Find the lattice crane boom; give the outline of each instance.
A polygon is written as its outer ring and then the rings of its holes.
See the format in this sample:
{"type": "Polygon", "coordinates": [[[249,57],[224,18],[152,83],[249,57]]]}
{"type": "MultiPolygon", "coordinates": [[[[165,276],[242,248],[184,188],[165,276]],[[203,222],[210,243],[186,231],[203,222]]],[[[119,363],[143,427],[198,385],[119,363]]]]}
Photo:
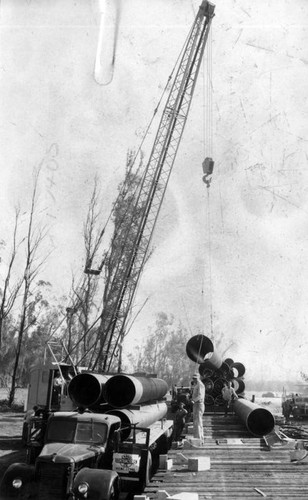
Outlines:
{"type": "Polygon", "coordinates": [[[101,317],[99,332],[100,338],[100,346],[92,365],[92,370],[98,367],[103,371],[109,371],[113,360],[116,355],[125,334],[125,329],[139,280],[148,252],[150,243],[183,132],[190,107],[196,83],[214,12],[215,6],[210,2],[203,0],[195,19],[180,62],[166,103],[164,108],[150,157],[143,174],[138,194],[134,206],[138,213],[138,218],[133,210],[131,214],[131,220],[124,238],[117,242],[115,237],[114,244],[127,245],[121,261],[119,261],[113,276],[101,317]]]}

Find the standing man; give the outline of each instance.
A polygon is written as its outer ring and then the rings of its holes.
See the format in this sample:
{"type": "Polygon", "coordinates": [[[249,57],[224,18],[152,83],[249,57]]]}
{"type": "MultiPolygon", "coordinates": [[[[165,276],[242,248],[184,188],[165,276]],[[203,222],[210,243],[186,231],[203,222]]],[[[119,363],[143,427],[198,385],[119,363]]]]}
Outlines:
{"type": "Polygon", "coordinates": [[[178,410],[176,412],[174,422],[174,428],[173,441],[182,443],[182,433],[185,426],[186,418],[186,417],[188,413],[186,409],[185,408],[184,402],[180,402],[178,410]]]}
{"type": "Polygon", "coordinates": [[[193,426],[194,438],[198,438],[203,442],[204,438],[203,427],[203,421],[202,419],[205,407],[204,405],[205,391],[205,387],[203,383],[200,379],[199,372],[193,375],[192,387],[193,386],[192,396],[193,410],[193,426]]]}
{"type": "Polygon", "coordinates": [[[224,416],[227,417],[228,411],[231,406],[232,406],[234,399],[238,399],[238,396],[235,391],[231,384],[231,381],[229,381],[224,383],[224,387],[222,389],[222,396],[225,403],[225,412],[224,416]]]}

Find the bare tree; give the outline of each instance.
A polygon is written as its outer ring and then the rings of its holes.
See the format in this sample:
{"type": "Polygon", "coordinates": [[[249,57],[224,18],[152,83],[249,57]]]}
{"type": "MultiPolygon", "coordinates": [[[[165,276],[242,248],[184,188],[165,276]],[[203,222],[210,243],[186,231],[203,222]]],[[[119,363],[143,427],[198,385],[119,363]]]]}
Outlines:
{"type": "Polygon", "coordinates": [[[16,259],[18,248],[22,242],[18,243],[17,240],[17,232],[19,223],[20,215],[20,208],[16,206],[15,211],[15,218],[13,234],[12,249],[10,253],[9,260],[2,290],[1,290],[0,315],[0,351],[2,347],[3,327],[6,319],[9,315],[15,303],[17,296],[22,285],[22,279],[17,280],[13,286],[11,287],[12,270],[16,259]]]}
{"type": "MultiPolygon", "coordinates": [[[[130,311],[128,307],[124,310],[119,311],[120,300],[123,293],[123,282],[131,289],[130,296],[135,292],[134,275],[134,270],[129,267],[137,247],[138,230],[139,222],[143,214],[143,204],[137,201],[141,177],[139,171],[142,167],[143,155],[141,155],[139,166],[136,171],[133,171],[135,156],[134,152],[129,151],[127,157],[125,178],[118,188],[119,193],[109,216],[104,224],[102,224],[102,210],[99,203],[100,193],[97,178],[94,182],[94,187],[89,204],[87,216],[84,226],[85,265],[85,275],[77,282],[73,278],[72,287],[72,299],[67,311],[67,324],[66,343],[69,352],[79,363],[94,368],[102,369],[102,365],[105,359],[105,348],[111,353],[113,348],[109,343],[113,344],[114,338],[118,338],[119,332],[113,333],[112,329],[116,319],[120,319],[126,327],[126,317],[130,311]],[[109,221],[113,224],[111,240],[106,244],[104,236],[109,221]],[[99,281],[98,277],[102,272],[103,280],[99,281]]],[[[121,365],[121,346],[125,333],[124,327],[120,332],[121,338],[118,344],[118,356],[112,368],[115,369],[115,364],[121,365]]]]}
{"type": "Polygon", "coordinates": [[[98,314],[98,308],[97,299],[100,303],[102,298],[96,299],[97,294],[99,287],[99,281],[98,277],[103,266],[104,253],[100,250],[105,229],[101,227],[103,218],[100,200],[100,189],[98,179],[96,176],[94,180],[94,185],[83,230],[83,236],[85,256],[85,272],[81,278],[77,281],[75,276],[72,277],[71,292],[70,291],[71,300],[69,305],[66,309],[66,316],[67,330],[65,340],[68,353],[76,362],[82,360],[83,364],[87,364],[87,355],[91,347],[92,338],[94,335],[94,330],[95,318],[98,314]]]}
{"type": "Polygon", "coordinates": [[[25,250],[26,256],[20,291],[22,291],[21,302],[21,311],[15,336],[16,340],[15,357],[13,368],[11,384],[8,400],[8,405],[11,406],[14,400],[17,381],[17,375],[24,336],[28,329],[37,321],[31,307],[31,297],[35,287],[35,280],[44,263],[46,262],[47,256],[40,258],[38,254],[42,243],[46,236],[46,228],[36,223],[35,219],[38,190],[38,185],[40,170],[37,170],[34,174],[34,181],[27,229],[27,233],[25,239],[25,250]]]}

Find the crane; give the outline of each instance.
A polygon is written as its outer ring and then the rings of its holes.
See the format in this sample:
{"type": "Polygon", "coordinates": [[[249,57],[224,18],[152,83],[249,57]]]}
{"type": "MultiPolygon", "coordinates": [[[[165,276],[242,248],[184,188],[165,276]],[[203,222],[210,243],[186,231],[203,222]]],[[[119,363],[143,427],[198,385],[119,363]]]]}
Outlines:
{"type": "Polygon", "coordinates": [[[125,235],[119,234],[113,236],[112,247],[126,248],[116,265],[110,281],[108,292],[104,294],[104,306],[101,314],[97,336],[98,342],[89,369],[98,369],[103,372],[110,371],[114,359],[119,353],[123,340],[127,323],[142,270],[149,251],[149,246],[162,203],[186,122],[192,99],[215,8],[211,2],[203,0],[199,8],[189,35],[162,114],[150,156],[143,173],[133,207],[130,213],[130,219],[125,235]]]}

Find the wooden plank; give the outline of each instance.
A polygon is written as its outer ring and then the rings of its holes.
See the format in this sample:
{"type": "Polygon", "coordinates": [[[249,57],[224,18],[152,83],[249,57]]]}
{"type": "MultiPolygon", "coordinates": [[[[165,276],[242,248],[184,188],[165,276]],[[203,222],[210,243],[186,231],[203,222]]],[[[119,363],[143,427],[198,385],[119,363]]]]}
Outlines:
{"type": "Polygon", "coordinates": [[[290,461],[290,450],[281,448],[270,450],[262,439],[247,435],[247,431],[239,424],[236,417],[230,417],[229,423],[220,414],[204,416],[204,424],[207,435],[205,445],[201,448],[184,446],[182,450],[169,450],[168,458],[173,458],[174,466],[170,471],[158,471],[145,491],[151,500],[156,500],[158,490],[165,489],[170,495],[181,492],[197,492],[200,500],[212,499],[217,500],[235,500],[263,498],[257,490],[263,492],[268,500],[273,499],[303,500],[308,498],[308,463],[300,467],[290,461]],[[180,460],[179,452],[188,458],[194,456],[209,456],[211,461],[211,470],[192,473],[180,460]],[[241,444],[233,439],[241,439],[241,444]]]}

